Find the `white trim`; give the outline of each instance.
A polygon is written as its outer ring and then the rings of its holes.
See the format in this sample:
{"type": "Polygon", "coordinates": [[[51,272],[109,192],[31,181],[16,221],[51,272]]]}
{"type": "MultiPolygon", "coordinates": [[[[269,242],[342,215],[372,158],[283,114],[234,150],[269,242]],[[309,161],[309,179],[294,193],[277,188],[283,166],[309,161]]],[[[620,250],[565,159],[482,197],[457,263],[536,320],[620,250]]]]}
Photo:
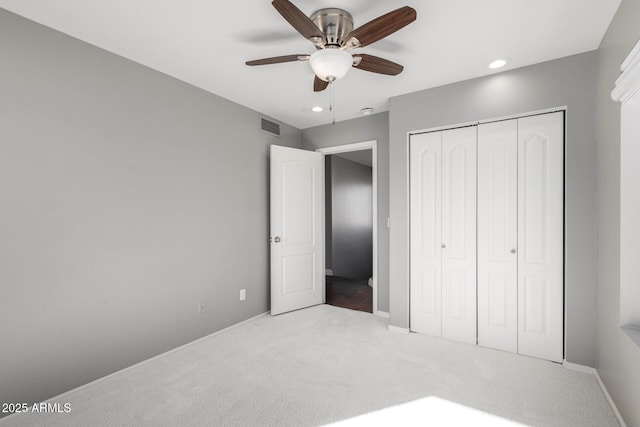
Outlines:
{"type": "Polygon", "coordinates": [[[372,149],[377,145],[377,140],[371,140],[367,141],[347,144],[343,145],[326,147],[316,149],[316,151],[325,154],[335,154],[349,152],[365,150],[372,149]]]}
{"type": "Polygon", "coordinates": [[[410,332],[408,328],[403,328],[391,325],[388,325],[388,330],[392,332],[405,334],[409,334],[409,332],[410,332]]]}
{"type": "Polygon", "coordinates": [[[375,315],[381,317],[389,319],[388,318],[390,317],[388,312],[384,312],[384,311],[379,310],[377,311],[376,311],[375,315]]]}
{"type": "Polygon", "coordinates": [[[473,126],[507,120],[509,120],[550,113],[561,111],[565,111],[569,108],[566,106],[559,106],[550,108],[532,111],[525,113],[514,114],[491,118],[442,126],[434,127],[407,132],[408,136],[424,133],[428,133],[433,132],[473,126]]]}
{"type": "Polygon", "coordinates": [[[405,211],[405,230],[407,238],[405,242],[406,255],[405,269],[406,267],[406,282],[408,286],[406,294],[406,324],[408,325],[407,330],[410,331],[411,325],[411,243],[411,204],[410,179],[411,167],[410,148],[411,132],[407,132],[407,137],[405,147],[405,157],[404,161],[407,167],[405,169],[405,198],[406,202],[405,211]]]}
{"type": "Polygon", "coordinates": [[[611,93],[611,98],[615,101],[625,103],[640,91],[640,42],[639,40],[626,58],[621,66],[621,74],[615,83],[615,87],[611,93]]]}
{"type": "Polygon", "coordinates": [[[564,191],[563,202],[563,289],[563,306],[564,310],[563,319],[563,357],[566,357],[568,346],[567,330],[569,311],[567,308],[567,302],[569,299],[569,292],[567,284],[568,282],[567,278],[569,273],[566,267],[569,263],[567,261],[568,256],[567,245],[567,237],[566,233],[567,227],[567,160],[570,156],[568,156],[568,146],[569,136],[568,132],[569,124],[569,113],[565,107],[564,122],[564,143],[563,158],[564,170],[563,183],[562,183],[564,191]]]}
{"type": "Polygon", "coordinates": [[[563,367],[569,370],[595,375],[597,373],[596,369],[588,366],[573,363],[569,362],[565,359],[562,364],[563,367]]]}
{"type": "Polygon", "coordinates": [[[371,150],[372,160],[372,214],[373,218],[372,243],[373,247],[372,260],[372,279],[373,284],[372,289],[373,298],[372,305],[372,311],[374,315],[378,315],[378,241],[378,193],[377,140],[372,140],[355,143],[321,148],[316,149],[317,152],[327,155],[366,150],[371,150]]]}
{"type": "Polygon", "coordinates": [[[604,395],[616,418],[621,427],[626,427],[626,424],[604,384],[601,379],[597,370],[594,368],[588,366],[567,362],[565,358],[562,364],[564,368],[574,371],[580,372],[593,375],[597,381],[600,388],[604,395]]]}
{"type": "Polygon", "coordinates": [[[621,427],[628,427],[624,420],[621,414],[617,408],[614,402],[604,384],[601,379],[597,370],[593,370],[595,371],[594,375],[600,387],[616,418],[621,427]]]}
{"type": "Polygon", "coordinates": [[[640,42],[639,40],[621,65],[622,73],[615,83],[615,87],[611,93],[612,99],[621,103],[620,112],[620,164],[619,171],[620,185],[619,200],[620,212],[619,216],[620,222],[619,266],[620,302],[619,325],[625,333],[636,345],[640,346],[640,323],[637,318],[640,313],[640,303],[638,297],[640,290],[637,283],[637,275],[638,269],[635,261],[635,254],[640,247],[633,237],[640,230],[634,220],[640,210],[640,203],[636,196],[636,182],[638,178],[637,164],[640,159],[640,153],[637,148],[637,141],[640,136],[640,127],[637,120],[640,115],[640,42]]]}
{"type": "Polygon", "coordinates": [[[440,131],[444,130],[448,130],[465,127],[475,126],[480,122],[476,121],[469,121],[471,122],[456,123],[458,124],[440,126],[423,129],[407,132],[409,136],[424,133],[428,133],[440,131]]]}
{"type": "MultiPolygon", "coordinates": [[[[164,352],[114,372],[82,385],[62,393],[48,399],[43,403],[65,400],[63,398],[68,395],[82,390],[93,385],[97,384],[109,379],[114,376],[119,375],[135,368],[153,361],[159,358],[164,357],[179,350],[182,350],[221,333],[250,322],[264,316],[269,315],[270,310],[240,322],[236,323],[205,336],[197,339],[164,352]]],[[[20,413],[14,413],[0,419],[0,424],[12,417],[20,413]]]]}
{"type": "Polygon", "coordinates": [[[478,121],[478,124],[483,124],[495,122],[500,121],[516,119],[557,112],[562,111],[566,112],[569,108],[566,106],[558,106],[545,109],[530,111],[525,113],[521,113],[481,120],[478,121]]]}

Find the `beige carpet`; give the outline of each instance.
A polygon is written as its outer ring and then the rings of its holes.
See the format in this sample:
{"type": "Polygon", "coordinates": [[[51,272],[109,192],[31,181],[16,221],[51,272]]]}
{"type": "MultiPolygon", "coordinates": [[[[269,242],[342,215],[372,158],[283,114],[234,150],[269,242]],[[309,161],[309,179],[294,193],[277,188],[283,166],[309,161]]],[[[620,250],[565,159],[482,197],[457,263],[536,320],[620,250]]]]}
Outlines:
{"type": "Polygon", "coordinates": [[[338,422],[345,425],[468,425],[599,426],[616,426],[617,422],[593,375],[568,370],[554,363],[420,335],[388,332],[386,320],[366,313],[323,305],[274,317],[264,316],[214,335],[55,398],[50,403],[70,404],[70,413],[30,413],[11,416],[0,420],[1,426],[312,426],[338,422]]]}

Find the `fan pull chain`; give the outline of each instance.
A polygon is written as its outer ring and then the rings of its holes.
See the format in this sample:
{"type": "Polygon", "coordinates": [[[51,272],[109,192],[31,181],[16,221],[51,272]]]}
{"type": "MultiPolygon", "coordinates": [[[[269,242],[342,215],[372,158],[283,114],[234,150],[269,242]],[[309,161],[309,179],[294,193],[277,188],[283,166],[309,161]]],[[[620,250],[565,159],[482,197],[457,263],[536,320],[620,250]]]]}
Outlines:
{"type": "Polygon", "coordinates": [[[334,101],[335,103],[334,86],[334,81],[330,81],[330,110],[332,113],[332,124],[335,125],[335,108],[334,101]]]}

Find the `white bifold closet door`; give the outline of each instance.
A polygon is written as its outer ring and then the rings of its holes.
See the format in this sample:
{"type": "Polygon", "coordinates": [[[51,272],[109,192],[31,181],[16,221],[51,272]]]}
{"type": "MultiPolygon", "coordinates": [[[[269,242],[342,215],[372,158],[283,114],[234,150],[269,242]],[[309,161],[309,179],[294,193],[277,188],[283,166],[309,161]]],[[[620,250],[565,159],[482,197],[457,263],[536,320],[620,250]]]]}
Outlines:
{"type": "Polygon", "coordinates": [[[441,308],[441,279],[442,275],[441,236],[441,174],[442,132],[411,135],[410,144],[410,287],[410,330],[440,337],[442,333],[441,308]]]}
{"type": "Polygon", "coordinates": [[[564,113],[558,112],[481,125],[478,129],[478,344],[554,361],[561,362],[563,357],[563,215],[564,113]]]}
{"type": "Polygon", "coordinates": [[[415,331],[469,343],[476,343],[476,144],[477,136],[475,126],[438,132],[412,135],[410,143],[411,238],[410,311],[410,328],[415,331]]]}
{"type": "Polygon", "coordinates": [[[559,362],[563,360],[564,246],[564,112],[527,117],[518,120],[518,285],[518,353],[559,362]]]}
{"type": "Polygon", "coordinates": [[[478,130],[478,344],[484,346],[517,353],[518,300],[517,283],[517,223],[518,155],[517,150],[518,128],[516,119],[479,125],[478,130]]]}

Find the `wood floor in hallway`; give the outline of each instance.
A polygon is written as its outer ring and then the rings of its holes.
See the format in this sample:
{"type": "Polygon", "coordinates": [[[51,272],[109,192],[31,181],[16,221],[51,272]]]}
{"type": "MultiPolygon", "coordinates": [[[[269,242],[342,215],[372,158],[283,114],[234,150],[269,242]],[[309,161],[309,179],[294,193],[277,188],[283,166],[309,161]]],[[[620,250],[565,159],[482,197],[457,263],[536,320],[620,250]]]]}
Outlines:
{"type": "Polygon", "coordinates": [[[334,306],[372,313],[372,296],[373,298],[372,288],[368,286],[368,280],[362,280],[338,277],[339,276],[326,276],[326,303],[334,306]]]}

